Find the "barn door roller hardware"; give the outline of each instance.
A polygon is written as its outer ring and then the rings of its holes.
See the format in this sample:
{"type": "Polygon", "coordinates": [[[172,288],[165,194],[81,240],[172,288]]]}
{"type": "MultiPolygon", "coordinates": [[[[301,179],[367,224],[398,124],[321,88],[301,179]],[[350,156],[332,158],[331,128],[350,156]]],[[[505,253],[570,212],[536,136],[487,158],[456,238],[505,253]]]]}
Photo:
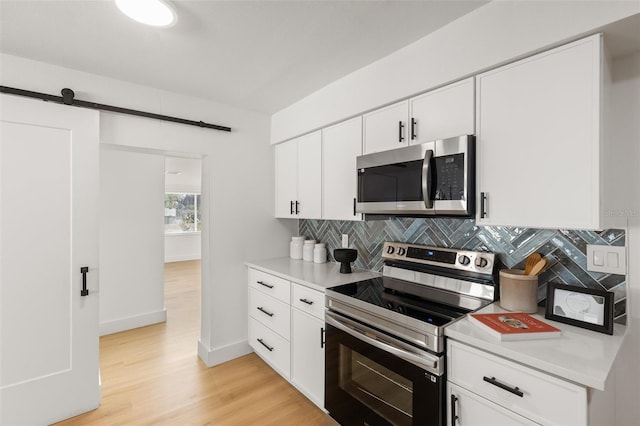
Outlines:
{"type": "Polygon", "coordinates": [[[206,128],[222,131],[230,132],[232,128],[219,125],[185,119],[142,111],[103,104],[74,99],[75,95],[74,91],[68,88],[61,89],[61,96],[52,95],[4,86],[0,86],[0,93],[5,93],[48,101],[68,105],[119,113],[149,118],[206,128]]]}

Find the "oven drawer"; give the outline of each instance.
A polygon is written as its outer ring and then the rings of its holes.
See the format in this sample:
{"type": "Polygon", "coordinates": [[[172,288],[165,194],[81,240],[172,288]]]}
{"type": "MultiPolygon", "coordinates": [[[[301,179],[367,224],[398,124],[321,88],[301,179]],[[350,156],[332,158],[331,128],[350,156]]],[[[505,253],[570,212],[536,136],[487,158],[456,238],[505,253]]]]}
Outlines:
{"type": "Polygon", "coordinates": [[[248,271],[249,282],[249,286],[272,296],[288,304],[290,303],[290,282],[282,278],[250,268],[248,271]]]}
{"type": "Polygon", "coordinates": [[[290,343],[282,337],[253,318],[249,318],[249,342],[256,353],[284,377],[288,380],[290,377],[290,343]]]}
{"type": "Polygon", "coordinates": [[[290,306],[283,302],[265,294],[252,288],[249,291],[249,315],[274,331],[286,339],[290,340],[290,306]]]}
{"type": "Polygon", "coordinates": [[[324,293],[314,290],[299,284],[293,283],[292,286],[292,305],[296,308],[313,316],[324,321],[324,312],[325,308],[324,297],[324,293]]]}
{"type": "Polygon", "coordinates": [[[451,382],[525,417],[541,424],[553,424],[574,425],[587,423],[587,395],[586,388],[576,385],[495,355],[448,339],[447,350],[449,377],[451,382]]]}

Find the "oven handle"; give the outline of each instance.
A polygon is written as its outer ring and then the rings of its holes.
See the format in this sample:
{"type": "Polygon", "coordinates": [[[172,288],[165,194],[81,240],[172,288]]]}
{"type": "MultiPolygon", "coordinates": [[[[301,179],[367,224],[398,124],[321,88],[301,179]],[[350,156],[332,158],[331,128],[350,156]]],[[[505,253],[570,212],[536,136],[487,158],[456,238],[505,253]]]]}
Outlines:
{"type": "MultiPolygon", "coordinates": [[[[363,325],[354,323],[348,320],[342,318],[338,319],[337,315],[331,312],[326,312],[325,318],[325,322],[356,338],[374,346],[384,351],[395,355],[400,358],[424,368],[433,369],[437,368],[438,359],[427,354],[423,355],[414,354],[403,349],[377,339],[379,333],[372,329],[363,325]]],[[[387,335],[384,340],[388,339],[387,335]]]]}
{"type": "Polygon", "coordinates": [[[422,171],[422,190],[425,208],[429,209],[433,209],[433,201],[430,199],[432,182],[431,181],[431,164],[433,156],[433,150],[426,150],[423,162],[422,171]]]}

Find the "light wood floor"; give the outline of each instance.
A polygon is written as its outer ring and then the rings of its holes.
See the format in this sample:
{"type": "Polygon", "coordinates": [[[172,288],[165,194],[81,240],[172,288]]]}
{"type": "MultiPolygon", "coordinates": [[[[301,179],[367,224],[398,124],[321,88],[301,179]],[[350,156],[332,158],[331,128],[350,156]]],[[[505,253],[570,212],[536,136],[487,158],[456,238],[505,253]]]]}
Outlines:
{"type": "Polygon", "coordinates": [[[165,264],[165,303],[168,318],[166,323],[141,328],[105,336],[100,339],[100,365],[102,381],[102,403],[98,410],[58,423],[60,425],[319,425],[324,425],[324,414],[254,354],[248,355],[208,369],[197,356],[197,344],[200,326],[200,261],[190,261],[165,264]]]}

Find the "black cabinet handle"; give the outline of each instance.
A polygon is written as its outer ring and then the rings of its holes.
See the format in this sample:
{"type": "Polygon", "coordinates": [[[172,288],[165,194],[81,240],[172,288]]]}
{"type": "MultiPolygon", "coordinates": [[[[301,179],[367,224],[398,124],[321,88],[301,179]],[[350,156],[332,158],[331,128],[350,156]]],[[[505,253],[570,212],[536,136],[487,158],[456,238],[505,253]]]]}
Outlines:
{"type": "Polygon", "coordinates": [[[293,215],[294,213],[294,202],[292,201],[290,201],[290,214],[293,215]]]}
{"type": "Polygon", "coordinates": [[[266,344],[262,339],[259,338],[256,340],[268,350],[271,352],[275,349],[274,348],[266,344]]]}
{"type": "Polygon", "coordinates": [[[81,296],[86,296],[89,294],[89,290],[87,288],[87,278],[86,276],[90,268],[86,267],[82,267],[81,266],[80,271],[82,275],[82,285],[81,296]]]}
{"type": "Polygon", "coordinates": [[[486,209],[486,205],[487,195],[485,192],[481,192],[480,199],[480,205],[481,203],[480,212],[480,218],[484,218],[487,216],[486,209]]]}
{"type": "Polygon", "coordinates": [[[265,310],[265,309],[261,307],[257,307],[257,309],[270,317],[273,317],[274,315],[274,313],[269,312],[265,310]]]}
{"type": "Polygon", "coordinates": [[[416,120],[412,116],[411,121],[411,140],[415,140],[417,137],[415,131],[417,124],[416,120]]]}
{"type": "Polygon", "coordinates": [[[450,402],[451,408],[451,426],[455,426],[458,417],[456,413],[456,403],[459,399],[454,395],[452,393],[450,402]]]}
{"type": "Polygon", "coordinates": [[[403,142],[404,141],[403,132],[404,125],[402,121],[399,121],[399,142],[403,142]]]}
{"type": "Polygon", "coordinates": [[[299,213],[299,203],[300,205],[299,201],[295,201],[295,214],[298,215],[299,213]]]}
{"type": "Polygon", "coordinates": [[[311,305],[315,302],[309,300],[305,298],[304,299],[300,298],[302,299],[298,299],[302,302],[309,305],[311,305]]]}
{"type": "Polygon", "coordinates": [[[483,379],[484,381],[489,383],[500,388],[516,395],[520,397],[523,397],[524,395],[522,391],[520,391],[518,387],[511,387],[502,383],[501,383],[494,378],[496,377],[488,377],[484,376],[483,379]]]}
{"type": "Polygon", "coordinates": [[[324,348],[325,342],[324,337],[325,333],[325,329],[323,328],[321,328],[320,331],[320,347],[323,348],[324,348]]]}
{"type": "Polygon", "coordinates": [[[257,283],[270,289],[274,288],[274,285],[272,285],[265,283],[262,281],[257,281],[257,283]]]}
{"type": "Polygon", "coordinates": [[[353,214],[355,217],[357,213],[356,212],[356,199],[354,196],[353,201],[353,214]]]}

